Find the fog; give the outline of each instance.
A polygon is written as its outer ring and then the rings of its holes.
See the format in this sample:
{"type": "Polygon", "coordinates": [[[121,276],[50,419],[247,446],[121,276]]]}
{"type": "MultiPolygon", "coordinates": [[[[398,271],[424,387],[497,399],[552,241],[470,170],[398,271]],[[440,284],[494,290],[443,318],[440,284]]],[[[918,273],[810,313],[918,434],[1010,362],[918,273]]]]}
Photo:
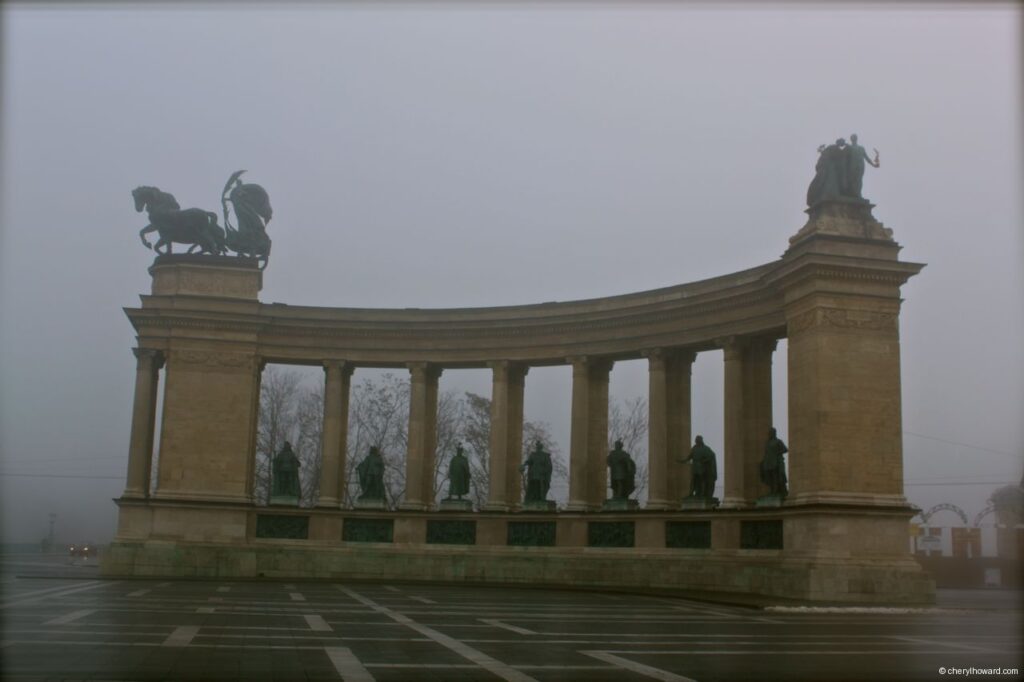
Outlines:
{"type": "MultiPolygon", "coordinates": [[[[121,310],[149,290],[150,253],[137,239],[146,216],[135,213],[129,192],[137,185],[156,185],[188,206],[217,210],[221,187],[238,168],[268,190],[275,213],[268,230],[275,243],[260,300],[301,305],[426,308],[534,303],[627,293],[725,274],[778,259],[806,218],[804,199],[819,144],[857,133],[863,146],[880,150],[881,169],[867,168],[864,191],[910,261],[929,264],[903,288],[901,327],[906,495],[918,507],[951,501],[975,516],[998,485],[1020,482],[1024,458],[1024,305],[1019,7],[1007,5],[737,5],[579,2],[556,5],[483,3],[156,6],[3,5],[0,218],[0,473],[4,542],[36,542],[47,533],[47,514],[56,512],[58,541],[110,540],[126,471],[134,371],[134,331],[121,310]]],[[[527,379],[527,419],[548,422],[567,453],[570,371],[533,369],[527,379]]],[[[694,366],[694,426],[721,455],[721,353],[705,353],[694,366]]],[[[612,373],[612,395],[622,399],[646,393],[646,367],[625,362],[612,373]]],[[[489,394],[486,372],[448,372],[441,388],[489,394]]],[[[783,345],[775,364],[775,422],[786,439],[783,345]]]]}

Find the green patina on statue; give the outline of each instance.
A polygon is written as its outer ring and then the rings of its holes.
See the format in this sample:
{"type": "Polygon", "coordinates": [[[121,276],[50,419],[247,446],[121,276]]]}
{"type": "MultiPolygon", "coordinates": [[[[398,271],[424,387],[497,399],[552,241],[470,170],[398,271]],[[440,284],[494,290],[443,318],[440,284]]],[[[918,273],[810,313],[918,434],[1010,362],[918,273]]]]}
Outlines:
{"type": "Polygon", "coordinates": [[[769,487],[769,494],[784,499],[788,493],[788,484],[785,466],[785,454],[789,450],[783,441],[777,437],[777,432],[775,428],[771,428],[765,445],[764,454],[760,467],[760,473],[761,481],[769,487]]]}
{"type": "Polygon", "coordinates": [[[384,462],[378,447],[374,446],[370,448],[368,455],[357,467],[357,471],[360,488],[362,492],[358,499],[362,501],[371,500],[384,500],[384,462]]]}
{"type": "Polygon", "coordinates": [[[240,176],[247,171],[240,170],[230,176],[221,197],[225,228],[218,224],[216,214],[199,208],[182,209],[173,195],[151,186],[139,186],[132,191],[136,212],[146,210],[150,223],[140,231],[140,238],[145,246],[163,254],[172,254],[173,243],[189,244],[188,254],[198,250],[200,254],[223,255],[232,250],[239,256],[258,259],[261,269],[266,267],[272,243],[265,229],[273,214],[267,193],[260,185],[241,183],[240,176]],[[155,245],[150,244],[145,235],[155,232],[160,236],[155,245]],[[228,207],[230,202],[238,225],[232,225],[228,207]]]}
{"type": "Polygon", "coordinates": [[[470,486],[470,471],[469,462],[464,454],[464,450],[461,444],[457,444],[456,451],[449,464],[448,476],[449,480],[449,486],[448,499],[457,499],[461,500],[463,495],[469,494],[470,486]]]}
{"type": "Polygon", "coordinates": [[[297,501],[300,496],[300,486],[299,473],[300,463],[292,448],[291,443],[286,440],[281,450],[274,456],[272,466],[272,483],[271,492],[272,498],[293,498],[297,501]]]}
{"type": "Polygon", "coordinates": [[[679,461],[692,464],[691,488],[689,494],[691,498],[713,499],[715,485],[717,481],[717,465],[716,456],[713,450],[704,444],[702,436],[698,435],[695,439],[695,443],[688,457],[679,461]]]}
{"type": "Polygon", "coordinates": [[[866,163],[876,168],[880,167],[879,155],[876,148],[874,159],[868,156],[864,148],[858,144],[858,136],[852,133],[849,145],[844,138],[837,139],[835,143],[818,147],[819,156],[815,169],[816,173],[807,190],[807,205],[812,206],[822,201],[833,199],[852,199],[864,201],[862,194],[863,177],[866,163]]]}
{"type": "Polygon", "coordinates": [[[550,453],[544,450],[543,445],[540,440],[536,440],[534,449],[529,455],[525,463],[520,466],[520,471],[526,471],[526,486],[524,502],[545,502],[550,488],[553,467],[550,453]]]}
{"type": "Polygon", "coordinates": [[[621,440],[615,440],[614,448],[607,457],[607,464],[610,470],[611,487],[613,499],[620,500],[628,499],[629,495],[635,491],[635,480],[636,466],[629,453],[625,451],[621,440]]]}

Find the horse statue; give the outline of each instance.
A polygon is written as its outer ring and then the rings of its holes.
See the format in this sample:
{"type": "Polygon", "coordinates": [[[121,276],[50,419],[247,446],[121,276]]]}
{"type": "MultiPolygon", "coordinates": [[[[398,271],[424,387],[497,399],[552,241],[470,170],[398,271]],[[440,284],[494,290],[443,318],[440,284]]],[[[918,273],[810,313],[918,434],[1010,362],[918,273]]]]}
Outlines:
{"type": "Polygon", "coordinates": [[[178,203],[172,195],[151,186],[140,186],[131,191],[137,213],[147,209],[150,223],[140,231],[140,238],[145,246],[159,253],[162,246],[166,249],[163,253],[168,254],[172,253],[172,243],[190,244],[187,254],[192,253],[199,249],[201,253],[217,255],[224,254],[226,250],[224,230],[217,224],[217,214],[197,208],[181,209],[178,203]],[[159,239],[155,245],[151,245],[145,235],[153,232],[159,233],[159,239]]]}
{"type": "Polygon", "coordinates": [[[222,193],[222,203],[226,232],[226,247],[241,256],[256,258],[260,261],[260,269],[265,268],[269,258],[271,241],[266,231],[266,226],[272,218],[273,213],[267,192],[259,185],[242,183],[240,176],[247,171],[240,170],[231,175],[222,193]],[[237,230],[231,223],[228,211],[228,201],[232,204],[238,224],[237,230]]]}

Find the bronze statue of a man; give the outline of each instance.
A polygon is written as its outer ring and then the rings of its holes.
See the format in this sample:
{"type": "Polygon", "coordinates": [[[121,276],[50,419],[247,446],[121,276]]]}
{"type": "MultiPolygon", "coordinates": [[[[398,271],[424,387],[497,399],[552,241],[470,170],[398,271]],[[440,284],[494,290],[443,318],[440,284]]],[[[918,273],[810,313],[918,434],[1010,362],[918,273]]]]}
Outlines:
{"type": "Polygon", "coordinates": [[[783,441],[777,437],[777,432],[775,428],[771,428],[765,445],[763,458],[760,467],[760,473],[761,481],[769,487],[770,494],[785,498],[788,493],[787,479],[785,467],[785,460],[784,456],[788,449],[783,441]]]}
{"type": "Polygon", "coordinates": [[[530,454],[526,462],[520,466],[520,471],[526,471],[527,483],[524,502],[545,502],[550,486],[552,471],[551,454],[544,450],[541,440],[536,440],[534,449],[530,454]]]}
{"type": "Polygon", "coordinates": [[[384,485],[383,481],[384,471],[384,462],[379,450],[376,446],[371,447],[367,456],[357,467],[357,472],[360,488],[362,492],[358,500],[384,500],[384,485]]]}
{"type": "Polygon", "coordinates": [[[470,469],[468,460],[465,456],[461,443],[456,445],[456,451],[449,464],[448,479],[449,477],[449,490],[448,499],[454,498],[461,499],[463,495],[468,494],[470,489],[470,469]]]}
{"type": "Polygon", "coordinates": [[[714,489],[717,478],[717,467],[716,456],[713,450],[704,444],[702,436],[697,435],[689,456],[680,462],[685,463],[692,463],[692,469],[690,497],[710,499],[714,496],[714,489]]]}
{"type": "Polygon", "coordinates": [[[282,448],[273,459],[272,466],[272,495],[298,498],[300,494],[300,483],[298,474],[300,463],[292,448],[291,443],[286,440],[282,448]]]}
{"type": "Polygon", "coordinates": [[[627,499],[635,489],[635,478],[636,466],[628,452],[624,451],[622,440],[615,440],[614,448],[607,457],[607,464],[610,470],[611,487],[614,499],[627,499]]]}

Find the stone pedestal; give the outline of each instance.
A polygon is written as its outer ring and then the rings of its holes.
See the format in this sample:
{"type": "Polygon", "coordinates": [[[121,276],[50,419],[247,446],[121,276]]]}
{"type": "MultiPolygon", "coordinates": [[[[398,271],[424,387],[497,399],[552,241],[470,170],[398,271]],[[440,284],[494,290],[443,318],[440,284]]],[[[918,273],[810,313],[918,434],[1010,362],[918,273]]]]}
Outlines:
{"type": "Polygon", "coordinates": [[[524,512],[553,512],[557,509],[555,501],[546,500],[542,501],[534,501],[524,502],[521,510],[524,512]]]}
{"type": "Polygon", "coordinates": [[[299,499],[297,496],[283,495],[272,495],[269,502],[270,506],[276,506],[299,507],[299,499]]]}
{"type": "Polygon", "coordinates": [[[761,508],[781,507],[784,500],[780,495],[765,495],[759,497],[756,501],[755,506],[761,508]]]}
{"type": "Polygon", "coordinates": [[[637,501],[633,499],[618,499],[612,498],[604,501],[601,508],[601,511],[632,511],[637,509],[639,505],[637,501]]]}
{"type": "Polygon", "coordinates": [[[460,512],[470,512],[474,509],[471,500],[457,499],[443,499],[439,506],[439,510],[443,512],[449,511],[460,512]]]}
{"type": "Polygon", "coordinates": [[[357,499],[353,505],[355,509],[380,510],[386,510],[386,505],[384,499],[357,499]]]}
{"type": "Polygon", "coordinates": [[[709,498],[691,497],[687,497],[682,500],[680,507],[683,510],[711,510],[719,506],[721,501],[716,497],[709,498]]]}

